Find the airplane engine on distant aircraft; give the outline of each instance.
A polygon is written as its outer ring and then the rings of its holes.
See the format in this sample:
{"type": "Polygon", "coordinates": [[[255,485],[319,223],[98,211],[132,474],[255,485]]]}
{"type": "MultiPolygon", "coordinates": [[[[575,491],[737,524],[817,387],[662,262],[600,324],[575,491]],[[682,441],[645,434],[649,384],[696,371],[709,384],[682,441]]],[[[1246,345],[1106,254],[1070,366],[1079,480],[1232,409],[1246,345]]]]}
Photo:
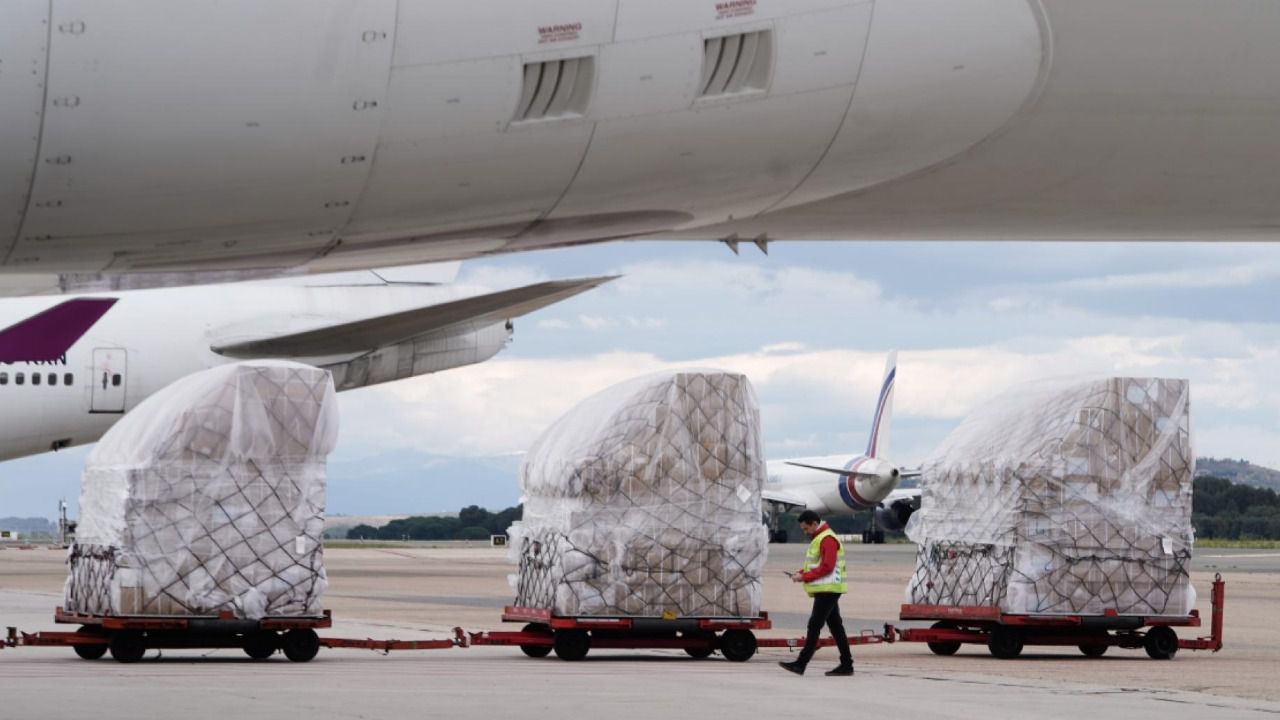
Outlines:
{"type": "Polygon", "coordinates": [[[898,531],[903,530],[916,508],[911,499],[902,499],[875,509],[876,526],[883,530],[898,531]]]}

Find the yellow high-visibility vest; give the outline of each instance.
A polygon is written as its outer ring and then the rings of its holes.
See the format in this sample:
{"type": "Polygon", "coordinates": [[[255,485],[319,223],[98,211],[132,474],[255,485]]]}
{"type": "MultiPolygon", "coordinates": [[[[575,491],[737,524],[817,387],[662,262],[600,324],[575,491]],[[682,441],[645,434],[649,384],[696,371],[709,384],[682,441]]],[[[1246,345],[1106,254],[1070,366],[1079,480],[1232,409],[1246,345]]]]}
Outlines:
{"type": "Polygon", "coordinates": [[[848,589],[844,549],[839,539],[828,527],[812,539],[806,554],[806,560],[803,570],[807,572],[821,564],[821,544],[827,536],[835,539],[837,543],[837,552],[836,565],[832,572],[811,582],[804,583],[804,588],[807,594],[811,597],[818,593],[846,593],[848,589]]]}

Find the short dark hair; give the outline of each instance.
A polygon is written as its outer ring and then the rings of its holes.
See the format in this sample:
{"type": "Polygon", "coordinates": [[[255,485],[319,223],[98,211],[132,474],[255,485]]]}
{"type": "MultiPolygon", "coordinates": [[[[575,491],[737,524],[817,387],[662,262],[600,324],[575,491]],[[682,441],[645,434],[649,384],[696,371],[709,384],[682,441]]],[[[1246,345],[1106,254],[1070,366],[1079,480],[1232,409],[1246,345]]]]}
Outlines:
{"type": "Polygon", "coordinates": [[[798,516],[798,522],[802,524],[807,523],[817,523],[821,522],[821,518],[814,510],[805,510],[798,516]]]}

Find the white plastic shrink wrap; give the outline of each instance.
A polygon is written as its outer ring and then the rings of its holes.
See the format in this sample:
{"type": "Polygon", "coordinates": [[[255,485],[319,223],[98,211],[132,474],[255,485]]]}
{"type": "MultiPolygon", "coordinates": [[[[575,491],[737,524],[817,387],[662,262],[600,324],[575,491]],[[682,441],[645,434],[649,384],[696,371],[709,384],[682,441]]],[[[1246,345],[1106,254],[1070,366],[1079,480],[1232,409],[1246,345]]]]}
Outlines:
{"type": "Polygon", "coordinates": [[[293,363],[262,361],[224,366],[193,374],[154,394],[116,424],[90,453],[82,483],[80,524],[69,557],[70,573],[65,590],[66,609],[83,613],[126,615],[214,615],[227,611],[239,618],[318,615],[321,611],[320,597],[327,584],[322,551],[327,456],[336,442],[338,415],[332,380],[328,371],[293,363]]]}
{"type": "Polygon", "coordinates": [[[1181,379],[1112,378],[1108,379],[1040,382],[1014,389],[973,413],[943,442],[922,468],[923,505],[908,524],[907,535],[919,545],[916,570],[907,592],[908,603],[997,607],[1010,614],[1060,614],[1185,615],[1194,607],[1195,595],[1187,572],[1193,544],[1191,519],[1194,464],[1190,427],[1189,382],[1181,379]]]}
{"type": "Polygon", "coordinates": [[[755,617],[761,610],[761,573],[767,552],[767,533],[761,521],[761,496],[765,475],[758,406],[750,383],[743,375],[714,371],[686,371],[650,376],[623,383],[585,400],[549,428],[529,450],[521,471],[525,518],[511,528],[510,559],[520,570],[510,578],[518,606],[545,609],[567,616],[710,617],[755,617]]]}

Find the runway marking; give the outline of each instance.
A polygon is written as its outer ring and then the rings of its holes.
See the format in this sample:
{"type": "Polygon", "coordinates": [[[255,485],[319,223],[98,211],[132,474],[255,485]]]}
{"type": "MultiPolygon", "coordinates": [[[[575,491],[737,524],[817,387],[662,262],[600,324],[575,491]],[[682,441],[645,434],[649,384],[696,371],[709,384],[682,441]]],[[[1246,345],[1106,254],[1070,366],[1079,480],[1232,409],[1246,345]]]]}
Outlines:
{"type": "Polygon", "coordinates": [[[1202,559],[1241,559],[1264,558],[1280,558],[1280,553],[1266,553],[1262,554],[1245,554],[1223,555],[1202,555],[1196,556],[1202,559]]]}

